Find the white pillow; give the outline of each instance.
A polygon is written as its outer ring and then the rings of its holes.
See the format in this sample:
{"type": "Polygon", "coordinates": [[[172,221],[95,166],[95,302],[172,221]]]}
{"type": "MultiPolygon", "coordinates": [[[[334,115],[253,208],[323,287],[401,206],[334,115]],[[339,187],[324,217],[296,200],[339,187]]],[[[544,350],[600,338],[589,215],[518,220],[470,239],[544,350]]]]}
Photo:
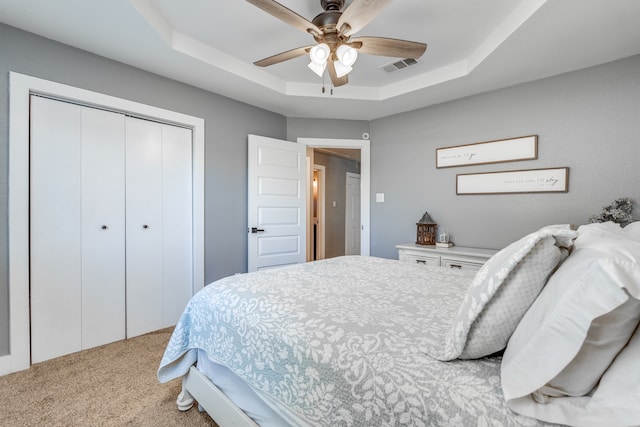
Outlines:
{"type": "Polygon", "coordinates": [[[593,223],[579,226],[577,230],[579,236],[584,237],[588,235],[593,237],[611,239],[627,239],[624,229],[617,223],[610,221],[606,222],[600,223],[593,223]]]}
{"type": "MultiPolygon", "coordinates": [[[[557,423],[585,425],[595,415],[589,404],[591,391],[629,340],[640,321],[640,255],[640,243],[629,240],[601,239],[580,235],[576,240],[576,248],[565,262],[559,267],[517,327],[508,344],[503,357],[501,372],[503,391],[508,404],[516,412],[557,423]],[[581,397],[552,397],[577,394],[581,397]],[[556,410],[559,404],[564,410],[556,410]]],[[[640,419],[640,404],[633,413],[640,419]]]]}
{"type": "Polygon", "coordinates": [[[640,353],[640,326],[635,332],[625,348],[621,351],[608,369],[601,378],[599,384],[591,396],[575,397],[550,398],[546,404],[538,404],[528,396],[513,399],[508,402],[508,406],[517,413],[548,422],[558,422],[562,421],[568,425],[584,427],[624,427],[640,425],[640,394],[637,389],[640,382],[640,365],[637,358],[640,353]]]}
{"type": "Polygon", "coordinates": [[[640,300],[630,298],[617,308],[610,312],[593,320],[582,346],[572,361],[555,377],[536,392],[536,397],[542,401],[547,401],[546,396],[556,397],[567,396],[583,396],[587,394],[595,387],[601,376],[607,369],[617,354],[626,344],[640,321],[640,300]]]}
{"type": "Polygon", "coordinates": [[[640,243],[640,221],[636,221],[629,224],[623,229],[624,232],[627,237],[632,240],[639,241],[640,243]]]}
{"type": "Polygon", "coordinates": [[[439,360],[468,359],[483,357],[504,349],[518,323],[544,286],[549,276],[563,259],[577,234],[569,225],[556,225],[543,228],[522,238],[500,251],[487,261],[477,273],[449,330],[426,350],[429,355],[439,360]]]}

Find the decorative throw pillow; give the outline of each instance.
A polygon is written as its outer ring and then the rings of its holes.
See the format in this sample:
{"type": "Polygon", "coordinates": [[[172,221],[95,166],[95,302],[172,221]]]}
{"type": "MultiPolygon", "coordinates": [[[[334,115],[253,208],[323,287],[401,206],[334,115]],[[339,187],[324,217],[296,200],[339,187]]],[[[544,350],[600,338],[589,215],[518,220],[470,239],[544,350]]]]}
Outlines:
{"type": "MultiPolygon", "coordinates": [[[[628,240],[584,238],[581,234],[576,240],[576,248],[550,279],[548,284],[523,318],[509,341],[501,366],[501,377],[504,395],[510,407],[520,413],[557,423],[576,423],[577,418],[583,420],[582,425],[596,425],[607,418],[602,414],[616,415],[590,405],[591,394],[598,395],[606,374],[634,333],[640,320],[640,242],[628,240]],[[605,418],[592,418],[598,414],[605,418]],[[593,388],[600,380],[600,386],[593,388]]],[[[635,414],[640,420],[640,407],[636,407],[635,414]]]]}
{"type": "Polygon", "coordinates": [[[479,270],[467,292],[450,330],[440,341],[427,350],[428,355],[440,360],[467,359],[483,357],[504,349],[518,323],[544,286],[549,276],[566,256],[577,233],[567,225],[555,225],[543,228],[526,236],[497,253],[479,270]]]}

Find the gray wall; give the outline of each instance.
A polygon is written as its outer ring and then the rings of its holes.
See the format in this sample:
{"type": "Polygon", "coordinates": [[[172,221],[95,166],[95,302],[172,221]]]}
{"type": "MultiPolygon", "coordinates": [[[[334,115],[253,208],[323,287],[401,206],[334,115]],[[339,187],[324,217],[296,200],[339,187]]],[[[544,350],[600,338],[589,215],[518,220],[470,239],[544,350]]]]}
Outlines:
{"type": "Polygon", "coordinates": [[[323,119],[291,118],[287,118],[287,140],[292,141],[296,141],[298,137],[305,138],[349,139],[362,139],[362,134],[366,132],[370,132],[370,123],[366,121],[323,119]]]}
{"type": "Polygon", "coordinates": [[[346,173],[349,172],[360,174],[360,162],[326,154],[321,152],[316,151],[314,154],[314,163],[325,167],[325,258],[330,258],[345,255],[346,202],[346,173]],[[335,200],[336,206],[332,206],[335,200]]]}
{"type": "Polygon", "coordinates": [[[0,288],[0,356],[8,354],[9,348],[7,211],[8,141],[8,72],[13,71],[200,117],[205,120],[205,279],[207,283],[221,277],[246,270],[246,223],[247,201],[246,194],[247,134],[252,133],[280,139],[286,139],[286,121],[285,117],[180,83],[0,24],[0,130],[0,225],[0,288]]]}
{"type": "Polygon", "coordinates": [[[416,222],[426,210],[438,224],[448,227],[452,240],[458,245],[492,248],[501,248],[544,225],[556,223],[585,224],[590,215],[599,213],[602,207],[618,197],[631,197],[635,203],[637,216],[640,196],[640,55],[611,63],[567,74],[376,120],[371,123],[371,193],[371,255],[397,259],[396,244],[415,241],[416,222]],[[463,173],[570,166],[569,193],[459,196],[455,194],[456,173],[463,173]],[[531,134],[539,135],[537,160],[488,165],[435,169],[435,148],[521,136],[531,134]],[[385,193],[385,203],[375,203],[375,193],[385,193]]]}

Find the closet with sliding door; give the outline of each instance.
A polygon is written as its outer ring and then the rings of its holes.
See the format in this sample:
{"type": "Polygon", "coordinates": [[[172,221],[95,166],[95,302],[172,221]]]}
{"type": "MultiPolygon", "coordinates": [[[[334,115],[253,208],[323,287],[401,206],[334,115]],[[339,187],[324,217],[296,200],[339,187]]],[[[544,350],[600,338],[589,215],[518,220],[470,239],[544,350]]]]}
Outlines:
{"type": "Polygon", "coordinates": [[[30,276],[31,358],[34,363],[174,325],[192,295],[193,274],[192,155],[192,131],[182,127],[32,94],[30,126],[30,276]]]}

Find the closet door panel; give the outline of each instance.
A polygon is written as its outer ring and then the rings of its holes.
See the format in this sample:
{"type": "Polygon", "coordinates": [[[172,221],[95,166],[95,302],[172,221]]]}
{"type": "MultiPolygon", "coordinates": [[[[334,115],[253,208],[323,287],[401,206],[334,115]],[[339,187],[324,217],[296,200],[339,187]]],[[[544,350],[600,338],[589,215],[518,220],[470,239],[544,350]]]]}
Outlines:
{"type": "Polygon", "coordinates": [[[188,129],[163,124],[162,131],[163,159],[162,163],[163,203],[162,207],[163,223],[163,261],[164,327],[168,327],[176,324],[181,314],[192,295],[193,272],[192,237],[192,131],[188,129]]]}
{"type": "Polygon", "coordinates": [[[30,180],[30,246],[31,342],[32,364],[81,350],[81,194],[80,187],[81,107],[35,96],[31,96],[30,180]]]}
{"type": "Polygon", "coordinates": [[[127,336],[132,337],[162,328],[163,324],[162,215],[162,125],[149,121],[127,117],[126,122],[126,292],[127,336]]]}
{"type": "Polygon", "coordinates": [[[82,173],[81,177],[82,191],[82,348],[86,349],[125,338],[125,163],[125,140],[125,115],[91,108],[83,108],[82,133],[82,173]]]}

